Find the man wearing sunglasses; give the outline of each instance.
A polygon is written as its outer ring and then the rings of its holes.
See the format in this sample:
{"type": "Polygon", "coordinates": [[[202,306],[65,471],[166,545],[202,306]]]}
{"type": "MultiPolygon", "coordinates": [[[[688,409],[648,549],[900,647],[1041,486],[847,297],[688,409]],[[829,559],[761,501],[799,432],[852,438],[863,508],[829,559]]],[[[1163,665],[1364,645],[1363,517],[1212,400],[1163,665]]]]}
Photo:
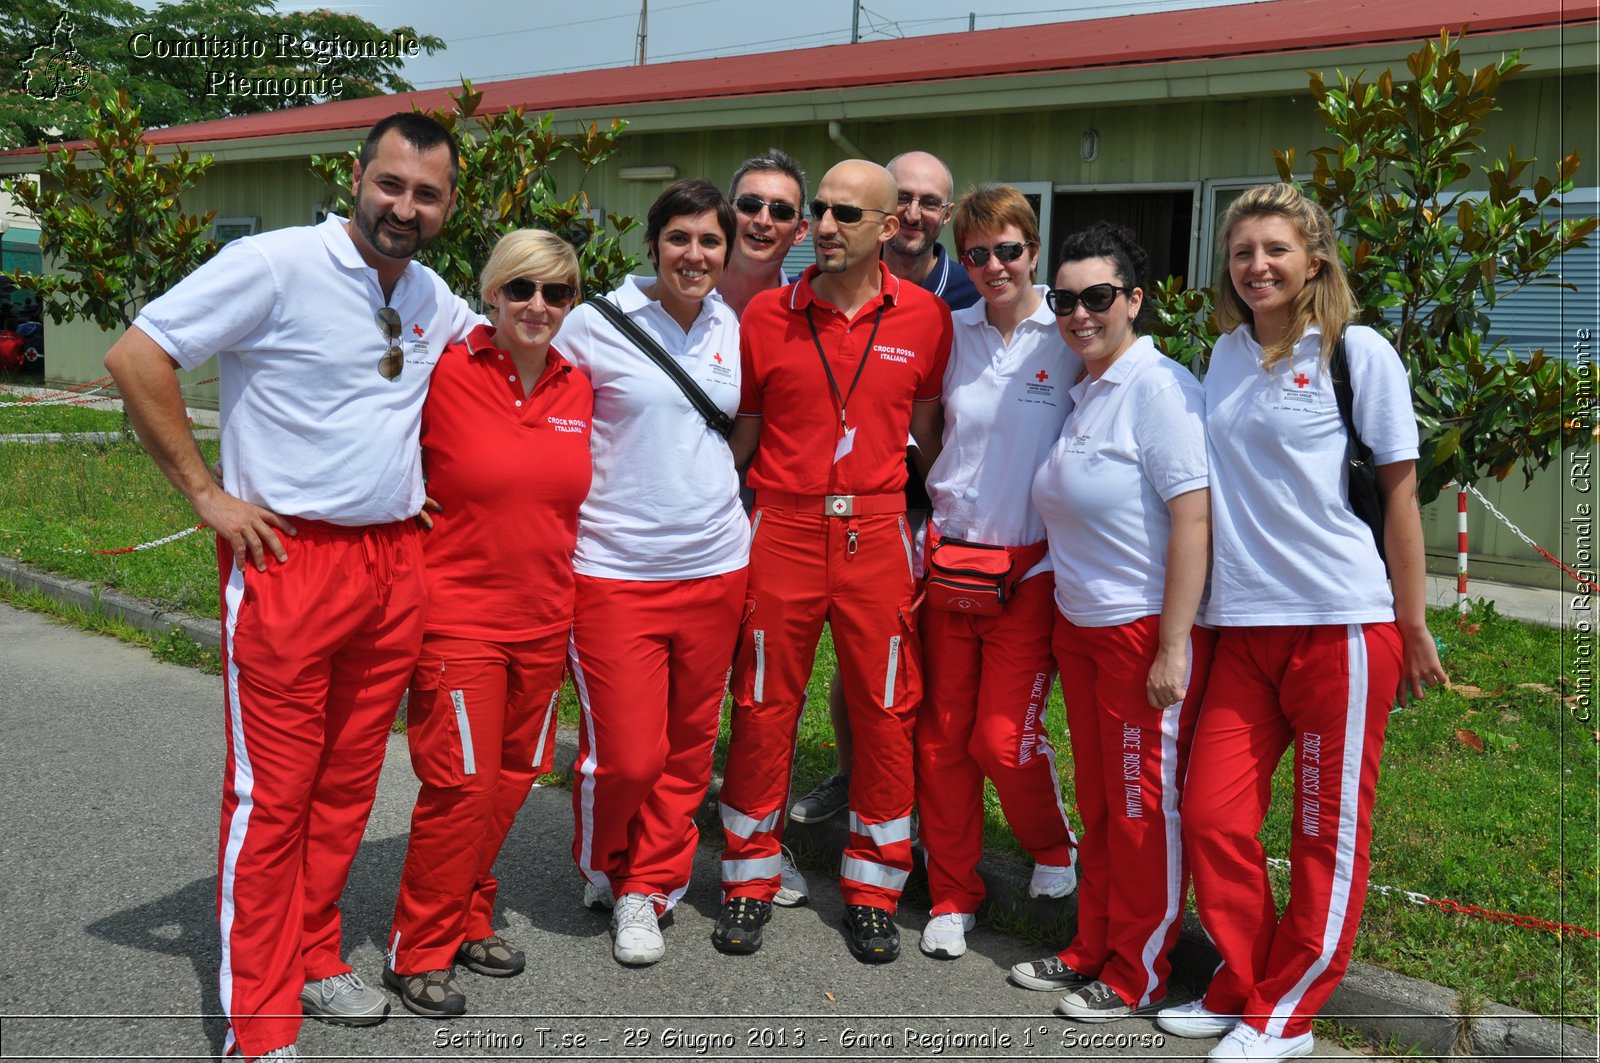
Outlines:
{"type": "Polygon", "coordinates": [[[728,193],[737,215],[737,236],[717,292],[739,317],[755,293],[789,283],[782,269],[784,256],[804,238],[809,227],[803,213],[807,198],[806,174],[795,159],[778,148],[770,148],[766,154],[747,159],[735,170],[728,193]]]}
{"type": "Polygon", "coordinates": [[[881,261],[881,248],[897,231],[894,181],[885,168],[863,160],[849,160],[827,172],[810,207],[816,261],[795,284],[754,296],[741,322],[743,396],[731,446],[740,464],[753,457],[748,480],[756,492],[747,609],[734,666],[732,732],[720,809],[726,844],[721,865],[725,903],[712,936],[717,949],[734,954],[757,951],[780,883],[783,812],[794,751],[794,735],[823,621],[832,628],[858,751],[849,794],[850,832],[840,868],[848,946],[862,962],[886,962],[898,956],[899,938],[892,917],[911,865],[911,728],[920,695],[920,666],[915,636],[911,535],[904,513],[906,439],[913,434],[932,453],[937,444],[938,402],[953,331],[948,308],[931,294],[892,275],[881,261]]]}
{"type": "Polygon", "coordinates": [[[105,357],[142,444],[217,537],[221,580],[227,755],[223,792],[218,894],[222,951],[220,998],[229,1023],[224,1052],[252,1059],[295,1059],[301,1012],[345,1026],[382,1022],[389,1004],[342,962],[339,899],[370,810],[391,724],[421,644],[423,596],[420,533],[411,520],[424,501],[418,440],[427,380],[444,347],[483,320],[413,256],[435,237],[455,204],[459,153],[449,131],[429,117],[407,111],[382,120],[370,131],[353,171],[354,215],[237,240],[145,309],[105,357]],[[189,429],[176,369],[195,369],[216,352],[220,371],[223,483],[215,484],[189,429]]]}

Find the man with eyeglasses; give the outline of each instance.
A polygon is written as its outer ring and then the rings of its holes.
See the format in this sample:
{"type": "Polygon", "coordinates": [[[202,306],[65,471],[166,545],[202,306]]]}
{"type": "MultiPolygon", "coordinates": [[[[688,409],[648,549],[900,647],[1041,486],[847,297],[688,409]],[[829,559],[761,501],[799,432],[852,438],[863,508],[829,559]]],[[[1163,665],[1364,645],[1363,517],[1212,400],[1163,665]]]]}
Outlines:
{"type": "Polygon", "coordinates": [[[862,962],[888,962],[899,954],[899,937],[892,918],[911,864],[912,724],[920,696],[920,664],[914,629],[915,578],[904,501],[906,439],[912,434],[931,456],[937,446],[939,400],[952,334],[949,309],[931,294],[892,275],[880,260],[881,248],[897,231],[894,181],[885,168],[863,160],[848,160],[827,172],[810,207],[816,262],[793,284],[754,296],[741,322],[743,397],[731,445],[740,464],[753,458],[748,481],[756,490],[748,604],[734,666],[732,732],[720,808],[725,840],[722,866],[724,905],[711,936],[723,953],[751,953],[759,949],[780,881],[783,816],[797,725],[822,623],[832,628],[858,750],[850,791],[850,831],[840,868],[848,946],[862,962]]]}
{"type": "Polygon", "coordinates": [[[340,897],[373,801],[390,726],[421,644],[423,597],[420,531],[411,519],[424,504],[418,439],[428,378],[444,347],[483,320],[413,257],[436,236],[455,204],[459,152],[448,130],[425,115],[407,112],[382,120],[369,133],[353,171],[354,216],[239,239],[147,307],[105,357],[134,427],[158,466],[217,536],[221,584],[227,756],[223,791],[218,893],[222,951],[220,997],[229,1025],[223,1052],[251,1059],[295,1059],[301,1012],[341,1025],[383,1022],[389,1004],[341,959],[340,897]],[[214,482],[190,432],[176,369],[195,369],[216,352],[221,376],[222,484],[214,482]]]}
{"type": "MultiPolygon", "coordinates": [[[[917,284],[943,299],[953,312],[975,304],[980,296],[966,270],[948,255],[938,240],[953,210],[953,177],[945,162],[925,151],[910,151],[894,157],[886,164],[898,188],[895,212],[900,228],[883,249],[883,259],[891,274],[917,284]]],[[[835,735],[836,773],[823,780],[791,805],[790,814],[797,822],[815,823],[827,820],[846,808],[854,746],[837,673],[829,685],[829,709],[835,735]]],[[[930,503],[922,476],[908,457],[907,466],[906,508],[911,529],[919,535],[924,532],[930,503]]]]}
{"type": "Polygon", "coordinates": [[[751,298],[760,291],[780,287],[789,282],[782,269],[784,257],[805,237],[808,227],[803,211],[808,198],[805,173],[793,156],[773,147],[767,153],[745,160],[735,171],[728,191],[737,215],[737,236],[717,293],[741,317],[751,298]]]}

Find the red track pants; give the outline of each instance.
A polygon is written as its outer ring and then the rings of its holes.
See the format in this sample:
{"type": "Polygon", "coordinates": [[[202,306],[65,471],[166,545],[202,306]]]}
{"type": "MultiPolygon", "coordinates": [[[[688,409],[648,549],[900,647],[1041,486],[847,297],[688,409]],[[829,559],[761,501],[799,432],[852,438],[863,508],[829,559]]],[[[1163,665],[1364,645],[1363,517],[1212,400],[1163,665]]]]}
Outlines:
{"type": "Polygon", "coordinates": [[[1054,633],[1055,655],[1060,668],[1073,754],[1075,791],[1083,824],[1077,934],[1059,956],[1071,968],[1099,977],[1125,1001],[1141,1008],[1165,998],[1171,951],[1181,931],[1187,879],[1180,838],[1180,800],[1191,738],[1210,675],[1216,632],[1199,626],[1191,629],[1186,700],[1158,710],[1147,703],[1147,679],[1159,645],[1159,615],[1109,627],[1078,626],[1058,613],[1054,633]]]}
{"type": "Polygon", "coordinates": [[[920,662],[915,633],[916,587],[912,574],[912,538],[904,515],[875,515],[841,519],[759,505],[754,513],[749,599],[734,668],[734,713],[720,809],[725,841],[721,872],[725,900],[744,895],[771,901],[779,885],[781,837],[797,728],[823,622],[831,625],[855,749],[849,799],[849,834],[841,863],[841,890],[845,904],[869,904],[893,911],[911,867],[910,817],[913,795],[912,725],[920,698],[920,662]]]}
{"type": "Polygon", "coordinates": [[[720,575],[676,581],[633,581],[577,576],[577,615],[570,644],[570,665],[581,708],[577,777],[573,790],[575,829],[573,855],[581,874],[593,885],[611,888],[616,897],[635,892],[658,897],[659,912],[674,906],[688,888],[699,834],[693,817],[709,786],[713,755],[745,591],[746,569],[720,575]]]}
{"type": "Polygon", "coordinates": [[[1205,995],[1208,1009],[1244,1015],[1246,1022],[1275,1037],[1294,1037],[1311,1030],[1311,1021],[1344,975],[1361,915],[1369,874],[1370,820],[1387,720],[1400,681],[1401,639],[1394,623],[1221,629],[1213,675],[1195,734],[1184,799],[1183,837],[1193,870],[1197,913],[1224,960],[1205,995]],[[1258,834],[1269,806],[1272,773],[1292,740],[1295,747],[1290,897],[1281,917],[1277,913],[1258,834]]]}
{"type": "Polygon", "coordinates": [[[535,779],[551,770],[554,759],[556,708],[569,632],[563,630],[537,639],[504,643],[426,635],[413,675],[407,713],[407,737],[413,769],[420,783],[390,939],[389,964],[400,975],[451,968],[461,943],[490,936],[498,883],[491,869],[535,779]]]}
{"type": "Polygon", "coordinates": [[[925,605],[921,614],[925,696],[915,722],[916,790],[933,914],[976,912],[986,893],[976,868],[982,853],[984,776],[993,779],[1003,811],[1019,843],[1042,865],[1069,866],[1075,841],[1062,801],[1055,752],[1044,725],[1044,714],[1056,667],[1051,655],[1051,624],[1055,614],[1052,574],[1044,573],[1023,581],[998,616],[977,618],[925,605]]]}
{"type": "Polygon", "coordinates": [[[304,984],[351,970],[340,958],[341,930],[338,902],[370,812],[392,722],[421,642],[424,589],[420,534],[410,521],[365,528],[347,528],[296,519],[297,536],[281,536],[288,558],[282,565],[269,560],[266,571],[236,569],[228,542],[219,539],[227,750],[222,799],[218,894],[221,941],[220,1001],[230,1023],[224,1051],[251,1057],[294,1042],[301,1024],[299,994],[304,984]]]}

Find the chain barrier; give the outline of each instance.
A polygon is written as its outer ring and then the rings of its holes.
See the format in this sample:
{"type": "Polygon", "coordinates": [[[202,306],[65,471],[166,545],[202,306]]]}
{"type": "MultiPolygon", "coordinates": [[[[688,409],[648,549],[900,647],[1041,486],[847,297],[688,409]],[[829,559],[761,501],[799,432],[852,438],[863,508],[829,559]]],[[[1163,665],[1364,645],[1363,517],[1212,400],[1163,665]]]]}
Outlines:
{"type": "Polygon", "coordinates": [[[76,555],[111,556],[126,555],[157,548],[185,538],[205,528],[205,523],[200,523],[169,535],[153,540],[129,546],[113,548],[73,548],[57,546],[51,548],[59,552],[76,555]]]}
{"type": "MultiPolygon", "coordinates": [[[[1447,913],[1469,916],[1491,922],[1505,923],[1529,929],[1543,930],[1558,934],[1571,934],[1600,939],[1600,932],[1580,926],[1559,923],[1534,916],[1502,912],[1446,899],[1435,899],[1424,894],[1386,885],[1369,884],[1367,892],[1389,897],[1398,897],[1413,904],[1430,906],[1447,913]]],[[[1290,860],[1268,856],[1266,863],[1270,867],[1287,873],[1291,866],[1290,860]]]]}
{"type": "Polygon", "coordinates": [[[1547,551],[1533,540],[1496,507],[1474,486],[1469,484],[1466,489],[1495,517],[1511,531],[1515,536],[1545,559],[1561,568],[1578,583],[1581,589],[1592,592],[1600,590],[1600,584],[1585,579],[1582,575],[1547,551]]]}

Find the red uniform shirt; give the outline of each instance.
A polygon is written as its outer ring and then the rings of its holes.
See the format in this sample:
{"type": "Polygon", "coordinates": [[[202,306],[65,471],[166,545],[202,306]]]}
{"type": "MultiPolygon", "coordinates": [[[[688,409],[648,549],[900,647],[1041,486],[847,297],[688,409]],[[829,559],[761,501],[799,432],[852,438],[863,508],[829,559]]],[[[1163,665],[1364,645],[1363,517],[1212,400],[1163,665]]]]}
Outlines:
{"type": "Polygon", "coordinates": [[[492,328],[480,324],[464,342],[448,346],[435,369],[423,413],[421,441],[428,494],[443,506],[425,540],[428,594],[427,633],[491,641],[521,641],[559,630],[571,624],[574,598],[573,558],[579,506],[589,490],[592,469],[589,448],[593,395],[590,382],[551,346],[542,374],[526,397],[510,355],[491,345],[492,328]]]}
{"type": "Polygon", "coordinates": [[[906,480],[906,452],[913,402],[938,400],[951,346],[952,326],[948,304],[915,285],[903,284],[880,263],[882,289],[849,320],[836,308],[818,298],[810,285],[818,270],[813,265],[793,284],[757,294],[741,319],[742,395],[739,414],[764,416],[760,440],[748,477],[749,486],[810,495],[835,493],[882,494],[903,491],[906,480]],[[839,396],[846,398],[844,418],[818,351],[818,343],[827,356],[839,396]],[[843,456],[841,442],[850,428],[854,433],[843,456]],[[808,312],[817,332],[815,341],[807,320],[808,312]]]}

